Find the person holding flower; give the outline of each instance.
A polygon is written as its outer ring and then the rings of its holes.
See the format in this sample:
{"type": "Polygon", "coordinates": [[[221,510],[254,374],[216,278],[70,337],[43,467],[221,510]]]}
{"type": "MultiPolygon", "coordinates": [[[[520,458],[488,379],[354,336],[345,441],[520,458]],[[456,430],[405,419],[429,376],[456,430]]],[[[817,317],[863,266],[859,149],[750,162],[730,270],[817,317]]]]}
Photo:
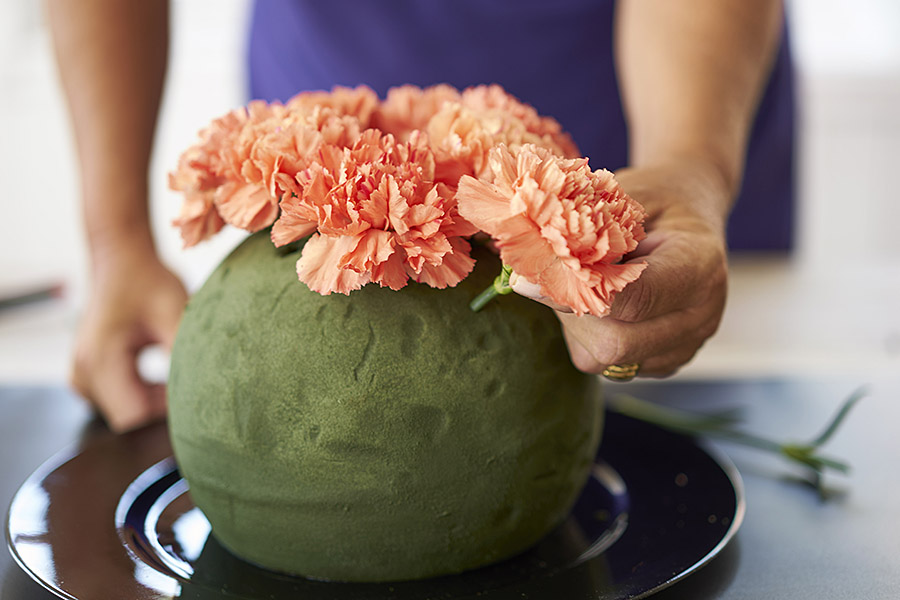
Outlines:
{"type": "MultiPolygon", "coordinates": [[[[255,97],[286,100],[299,90],[367,83],[382,95],[388,87],[409,83],[425,86],[445,82],[460,88],[497,81],[520,99],[557,118],[590,160],[591,169],[614,169],[620,187],[646,210],[646,238],[628,249],[623,266],[647,264],[601,313],[553,301],[561,297],[527,277],[512,277],[511,288],[557,307],[573,362],[579,369],[617,379],[669,375],[685,364],[716,329],[726,302],[727,237],[734,248],[749,244],[739,224],[767,237],[762,247],[785,247],[784,227],[790,190],[791,92],[781,2],[631,0],[599,2],[568,0],[558,3],[483,1],[444,3],[289,2],[272,0],[256,4],[250,44],[251,94],[255,97]],[[759,224],[736,211],[729,231],[727,218],[740,191],[743,204],[764,206],[759,224]]],[[[78,4],[51,0],[49,14],[78,144],[94,288],[78,338],[72,381],[76,389],[93,402],[115,430],[128,430],[165,413],[164,391],[141,381],[134,364],[139,350],[150,343],[171,344],[187,296],[183,287],[156,255],[147,216],[147,170],[166,61],[168,5],[161,1],[135,3],[95,0],[78,4]]]]}

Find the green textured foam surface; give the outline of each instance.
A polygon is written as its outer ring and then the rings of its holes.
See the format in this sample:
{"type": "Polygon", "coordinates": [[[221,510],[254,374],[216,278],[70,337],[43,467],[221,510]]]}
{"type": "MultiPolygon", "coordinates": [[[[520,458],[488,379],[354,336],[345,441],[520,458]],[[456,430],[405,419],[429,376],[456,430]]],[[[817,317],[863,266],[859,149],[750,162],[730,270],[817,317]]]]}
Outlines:
{"type": "Polygon", "coordinates": [[[515,296],[505,296],[473,314],[467,303],[499,273],[500,263],[490,252],[476,248],[477,270],[454,289],[438,290],[413,283],[399,292],[370,285],[348,295],[321,296],[297,281],[294,266],[300,252],[274,249],[265,231],[252,236],[227,257],[188,304],[173,351],[169,386],[170,427],[175,454],[194,501],[210,519],[215,537],[238,556],[271,569],[331,580],[374,581],[416,579],[466,570],[521,553],[563,520],[586,480],[599,440],[602,411],[596,379],[580,373],[570,365],[557,320],[548,308],[515,296]]]}

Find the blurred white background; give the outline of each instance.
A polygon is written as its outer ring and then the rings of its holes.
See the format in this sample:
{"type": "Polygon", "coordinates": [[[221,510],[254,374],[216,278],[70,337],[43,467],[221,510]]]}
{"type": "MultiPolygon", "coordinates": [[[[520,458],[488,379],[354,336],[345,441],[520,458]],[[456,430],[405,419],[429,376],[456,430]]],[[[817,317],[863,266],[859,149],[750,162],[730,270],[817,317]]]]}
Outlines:
{"type": "MultiPolygon", "coordinates": [[[[800,209],[797,249],[792,255],[733,256],[730,303],[719,332],[678,378],[848,373],[865,376],[900,373],[900,198],[896,182],[900,157],[900,2],[888,0],[788,0],[799,77],[801,112],[800,209]]],[[[7,2],[0,6],[0,177],[3,187],[0,217],[0,296],[59,283],[65,286],[62,298],[0,311],[0,382],[61,383],[66,380],[71,344],[88,282],[80,220],[76,161],[40,2],[7,2]]],[[[180,154],[211,119],[244,102],[244,44],[247,1],[182,0],[174,2],[170,68],[152,170],[153,217],[161,253],[194,290],[242,234],[235,231],[183,252],[177,232],[169,226],[181,200],[166,189],[167,175],[180,154]]]]}

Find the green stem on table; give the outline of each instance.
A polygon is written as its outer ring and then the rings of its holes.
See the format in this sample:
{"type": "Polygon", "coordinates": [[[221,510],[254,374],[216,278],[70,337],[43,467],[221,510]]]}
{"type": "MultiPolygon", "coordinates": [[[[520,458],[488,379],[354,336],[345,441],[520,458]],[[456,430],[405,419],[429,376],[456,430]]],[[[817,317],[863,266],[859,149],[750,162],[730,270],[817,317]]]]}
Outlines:
{"type": "Polygon", "coordinates": [[[610,399],[610,409],[621,414],[637,419],[680,433],[715,438],[775,453],[790,461],[804,465],[813,471],[815,485],[821,493],[821,475],[827,468],[844,473],[849,472],[849,465],[841,461],[815,453],[831,437],[856,403],[867,393],[861,388],[853,393],[842,405],[821,434],[808,443],[782,443],[735,429],[738,419],[735,410],[705,414],[697,414],[665,407],[624,394],[617,395],[610,399]]]}
{"type": "Polygon", "coordinates": [[[512,273],[512,268],[507,265],[503,265],[501,272],[494,280],[491,286],[482,291],[477,297],[470,302],[470,307],[472,311],[477,312],[481,310],[484,306],[496,297],[500,295],[507,295],[513,291],[509,284],[509,280],[512,273]]]}

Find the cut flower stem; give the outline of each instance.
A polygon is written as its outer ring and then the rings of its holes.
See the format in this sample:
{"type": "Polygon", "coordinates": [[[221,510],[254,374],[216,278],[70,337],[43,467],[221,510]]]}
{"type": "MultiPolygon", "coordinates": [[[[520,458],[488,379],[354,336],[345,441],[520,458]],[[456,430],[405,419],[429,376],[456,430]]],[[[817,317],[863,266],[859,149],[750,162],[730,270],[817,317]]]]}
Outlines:
{"type": "Polygon", "coordinates": [[[779,442],[751,433],[747,433],[735,428],[739,420],[734,410],[704,414],[693,413],[669,408],[625,394],[619,394],[609,399],[610,410],[679,433],[696,436],[714,438],[774,453],[791,462],[803,465],[812,471],[812,481],[819,492],[823,494],[822,475],[828,468],[845,474],[851,469],[847,463],[817,453],[820,447],[828,441],[846,418],[852,408],[867,392],[861,387],[849,397],[819,435],[810,442],[779,442]]]}
{"type": "Polygon", "coordinates": [[[508,282],[512,273],[512,268],[504,264],[499,275],[495,278],[493,283],[470,302],[470,307],[472,311],[477,312],[497,296],[510,294],[513,290],[508,282]]]}

